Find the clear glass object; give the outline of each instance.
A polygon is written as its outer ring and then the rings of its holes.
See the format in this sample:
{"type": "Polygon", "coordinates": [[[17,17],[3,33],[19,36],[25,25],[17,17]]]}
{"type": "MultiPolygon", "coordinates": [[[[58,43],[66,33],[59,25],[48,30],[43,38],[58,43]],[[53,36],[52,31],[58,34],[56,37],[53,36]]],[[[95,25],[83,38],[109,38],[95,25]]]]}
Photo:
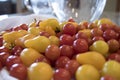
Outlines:
{"type": "Polygon", "coordinates": [[[27,8],[32,11],[36,14],[51,14],[52,12],[52,8],[50,7],[49,0],[24,0],[24,3],[27,8]]]}
{"type": "MultiPolygon", "coordinates": [[[[93,21],[99,18],[103,11],[106,4],[106,0],[26,0],[24,1],[29,1],[32,9],[34,13],[39,14],[50,14],[54,13],[54,14],[58,19],[60,21],[64,21],[70,18],[71,16],[75,21],[79,22],[85,20],[92,22],[93,21]]],[[[30,7],[29,4],[28,7],[30,7]]]]}
{"type": "Polygon", "coordinates": [[[70,18],[71,17],[77,21],[78,22],[83,20],[92,21],[93,21],[99,18],[103,11],[106,3],[106,0],[50,0],[51,6],[55,14],[61,22],[62,21],[63,21],[70,18]]]}

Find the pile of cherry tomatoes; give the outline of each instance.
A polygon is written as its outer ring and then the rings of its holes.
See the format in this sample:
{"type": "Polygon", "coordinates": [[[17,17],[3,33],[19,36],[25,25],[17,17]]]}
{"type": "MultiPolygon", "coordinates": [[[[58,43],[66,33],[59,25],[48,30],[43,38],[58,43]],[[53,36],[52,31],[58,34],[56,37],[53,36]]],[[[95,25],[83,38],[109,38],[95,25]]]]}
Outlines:
{"type": "Polygon", "coordinates": [[[24,23],[9,29],[3,30],[5,31],[0,32],[0,70],[5,69],[9,70],[9,75],[14,77],[20,80],[120,80],[120,27],[116,24],[114,23],[110,20],[105,18],[91,22],[83,21],[79,23],[75,22],[73,19],[69,19],[69,20],[61,23],[56,20],[57,19],[49,19],[37,21],[34,21],[30,24],[24,24],[24,23]]]}

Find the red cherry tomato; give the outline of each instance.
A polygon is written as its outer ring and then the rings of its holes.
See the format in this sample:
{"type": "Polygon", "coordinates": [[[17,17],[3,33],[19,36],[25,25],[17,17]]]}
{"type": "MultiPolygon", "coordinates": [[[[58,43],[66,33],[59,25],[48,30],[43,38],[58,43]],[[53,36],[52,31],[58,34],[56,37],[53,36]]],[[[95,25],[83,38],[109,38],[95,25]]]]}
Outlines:
{"type": "Polygon", "coordinates": [[[20,58],[20,57],[12,55],[8,57],[6,61],[6,66],[9,71],[10,69],[10,67],[14,64],[18,63],[22,63],[21,59],[20,58]]]}
{"type": "Polygon", "coordinates": [[[13,64],[10,69],[10,75],[14,77],[19,79],[20,80],[26,80],[27,78],[27,70],[26,66],[25,66],[22,64],[13,64]]]}
{"type": "Polygon", "coordinates": [[[54,77],[53,75],[53,80],[71,80],[71,77],[69,71],[68,71],[65,69],[60,68],[60,69],[55,70],[54,77]]]}

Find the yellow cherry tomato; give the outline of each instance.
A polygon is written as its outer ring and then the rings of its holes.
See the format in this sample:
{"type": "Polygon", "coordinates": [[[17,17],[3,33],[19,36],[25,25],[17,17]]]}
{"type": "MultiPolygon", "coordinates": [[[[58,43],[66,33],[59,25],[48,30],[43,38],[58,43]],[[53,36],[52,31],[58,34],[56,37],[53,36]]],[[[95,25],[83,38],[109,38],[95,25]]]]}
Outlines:
{"type": "Polygon", "coordinates": [[[107,61],[104,65],[102,71],[102,76],[104,76],[108,75],[114,78],[116,79],[114,80],[120,80],[120,63],[113,60],[109,60],[111,61],[107,61]]]}
{"type": "Polygon", "coordinates": [[[51,35],[56,35],[55,31],[53,30],[51,26],[46,26],[44,31],[45,31],[51,35]]]}
{"type": "Polygon", "coordinates": [[[20,57],[24,65],[29,66],[33,63],[35,62],[35,60],[41,56],[44,56],[38,52],[34,49],[30,48],[26,48],[21,52],[20,57]]]}
{"type": "Polygon", "coordinates": [[[14,31],[6,33],[3,35],[3,38],[6,42],[11,43],[15,43],[15,41],[16,39],[25,35],[28,34],[27,31],[23,30],[18,30],[20,31],[14,31]]]}
{"type": "Polygon", "coordinates": [[[93,51],[88,51],[90,52],[81,53],[76,56],[76,60],[81,64],[90,64],[97,68],[99,70],[101,70],[106,60],[105,60],[104,56],[100,53],[93,51]]]}
{"type": "Polygon", "coordinates": [[[60,41],[58,37],[54,36],[50,36],[49,39],[51,44],[55,44],[55,45],[59,46],[60,41]]]}
{"type": "Polygon", "coordinates": [[[52,80],[53,74],[53,72],[52,67],[48,64],[43,62],[39,62],[37,63],[33,63],[28,69],[28,80],[52,80]]]}
{"type": "Polygon", "coordinates": [[[102,24],[114,25],[116,23],[112,23],[114,22],[107,18],[103,18],[99,20],[98,21],[98,26],[102,24]]]}
{"type": "Polygon", "coordinates": [[[77,80],[100,80],[100,74],[98,70],[93,66],[88,64],[84,64],[86,65],[83,65],[79,67],[78,68],[75,75],[76,79],[77,80]]]}
{"type": "Polygon", "coordinates": [[[20,46],[25,47],[24,42],[29,39],[31,39],[35,37],[36,36],[32,34],[28,34],[26,35],[21,37],[15,40],[15,45],[19,45],[20,46]]]}
{"type": "Polygon", "coordinates": [[[38,35],[39,35],[42,30],[39,29],[39,27],[29,27],[28,30],[29,33],[37,36],[38,35]]]}
{"type": "Polygon", "coordinates": [[[108,45],[105,41],[101,40],[97,40],[99,41],[96,41],[91,45],[89,49],[92,51],[96,51],[102,54],[103,55],[107,55],[109,50],[109,46],[108,45]]]}
{"type": "Polygon", "coordinates": [[[42,53],[44,53],[48,45],[50,45],[50,41],[47,37],[43,36],[38,36],[36,37],[25,41],[24,44],[26,47],[32,48],[42,53]]]}
{"type": "Polygon", "coordinates": [[[56,19],[52,18],[50,18],[48,19],[43,21],[39,23],[39,25],[40,29],[44,30],[46,26],[49,26],[55,31],[61,27],[59,27],[59,23],[56,19]]]}

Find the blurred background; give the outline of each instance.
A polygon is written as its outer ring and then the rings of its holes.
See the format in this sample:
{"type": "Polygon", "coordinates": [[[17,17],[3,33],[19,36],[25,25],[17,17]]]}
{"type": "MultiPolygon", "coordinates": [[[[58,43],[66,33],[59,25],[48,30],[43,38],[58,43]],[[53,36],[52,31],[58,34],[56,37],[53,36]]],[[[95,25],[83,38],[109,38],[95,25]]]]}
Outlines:
{"type": "MultiPolygon", "coordinates": [[[[2,19],[1,15],[10,14],[8,15],[19,14],[28,14],[33,12],[29,10],[28,10],[24,4],[24,0],[0,0],[0,18],[2,19]]],[[[104,10],[102,15],[100,16],[102,17],[106,17],[112,19],[120,25],[120,0],[107,0],[107,2],[104,10]]]]}

